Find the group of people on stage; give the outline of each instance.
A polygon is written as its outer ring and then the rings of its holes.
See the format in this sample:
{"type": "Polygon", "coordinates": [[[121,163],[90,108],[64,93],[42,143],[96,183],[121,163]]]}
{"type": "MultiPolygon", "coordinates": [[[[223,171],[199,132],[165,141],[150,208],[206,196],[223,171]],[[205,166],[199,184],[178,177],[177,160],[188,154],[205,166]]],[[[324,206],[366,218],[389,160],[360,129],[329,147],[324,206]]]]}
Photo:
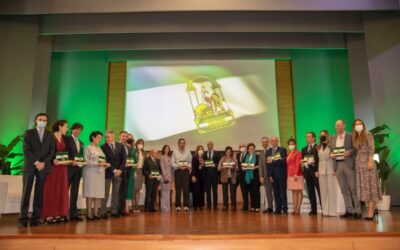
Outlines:
{"type": "Polygon", "coordinates": [[[85,147],[79,137],[83,128],[83,124],[75,123],[71,126],[70,136],[66,136],[69,129],[67,121],[58,119],[53,125],[51,131],[47,131],[48,115],[40,112],[35,119],[35,128],[26,131],[23,148],[25,159],[23,181],[23,189],[19,225],[23,227],[40,225],[43,218],[45,224],[51,224],[83,220],[78,214],[77,202],[80,182],[83,179],[83,196],[86,200],[87,213],[86,220],[105,219],[130,215],[130,204],[134,212],[141,211],[139,199],[143,183],[145,184],[145,199],[144,212],[154,212],[159,187],[161,183],[160,202],[160,211],[170,211],[172,189],[175,188],[175,211],[189,211],[190,193],[192,193],[192,209],[218,209],[218,183],[222,182],[223,198],[223,210],[236,209],[236,190],[240,185],[243,201],[243,211],[260,212],[260,185],[265,188],[267,203],[264,213],[288,214],[287,189],[293,193],[293,215],[299,215],[303,197],[303,190],[306,185],[311,207],[310,215],[317,215],[317,195],[321,203],[323,216],[337,216],[338,184],[343,195],[346,211],[341,217],[361,218],[360,201],[368,203],[368,211],[365,219],[371,220],[377,215],[376,202],[381,199],[378,176],[374,158],[374,140],[362,120],[356,119],[353,124],[351,133],[346,132],[344,121],[338,120],[335,125],[336,135],[330,136],[327,130],[320,131],[318,144],[315,132],[307,132],[306,137],[307,145],[299,151],[295,138],[287,141],[287,149],[279,145],[278,137],[261,137],[262,150],[257,152],[255,143],[239,144],[239,151],[235,153],[231,146],[227,146],[223,152],[215,152],[213,142],[207,142],[207,150],[202,146],[198,146],[193,154],[186,146],[185,139],[179,139],[177,150],[172,151],[169,145],[165,145],[161,150],[151,149],[147,154],[144,149],[144,141],[140,139],[135,141],[133,135],[125,131],[119,132],[119,142],[115,142],[115,133],[109,130],[105,132],[105,143],[100,145],[103,135],[100,131],[92,131],[89,138],[90,144],[85,147]],[[34,182],[35,186],[32,215],[28,216],[31,192],[34,182]],[[111,205],[108,204],[111,187],[111,205]]]}

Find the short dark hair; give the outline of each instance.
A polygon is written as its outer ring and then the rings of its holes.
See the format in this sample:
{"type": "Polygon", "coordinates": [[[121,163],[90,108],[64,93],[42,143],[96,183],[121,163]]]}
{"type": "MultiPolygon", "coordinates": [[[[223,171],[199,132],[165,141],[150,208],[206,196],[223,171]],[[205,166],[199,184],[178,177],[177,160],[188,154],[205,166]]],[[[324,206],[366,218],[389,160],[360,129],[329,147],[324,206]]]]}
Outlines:
{"type": "Polygon", "coordinates": [[[288,139],[287,143],[289,146],[290,142],[294,142],[292,143],[296,144],[296,140],[295,139],[291,137],[291,138],[288,139]]]}
{"type": "Polygon", "coordinates": [[[178,138],[178,144],[182,141],[184,141],[185,143],[185,139],[184,138],[180,138],[179,140],[178,138]]]}
{"type": "Polygon", "coordinates": [[[79,129],[83,130],[83,125],[81,123],[77,122],[76,122],[72,125],[71,130],[79,129]]]}
{"type": "Polygon", "coordinates": [[[256,148],[255,144],[251,142],[252,143],[248,143],[247,148],[248,151],[249,147],[254,146],[252,147],[256,148]]]}
{"type": "Polygon", "coordinates": [[[98,136],[99,135],[103,136],[103,133],[99,131],[95,131],[91,132],[91,133],[89,137],[90,142],[93,142],[93,138],[98,136]]]}
{"type": "Polygon", "coordinates": [[[35,116],[34,121],[35,125],[36,123],[36,121],[39,116],[45,116],[47,118],[47,122],[49,122],[49,118],[47,114],[45,113],[39,113],[35,116]]]}
{"type": "Polygon", "coordinates": [[[53,132],[58,132],[60,127],[60,126],[64,126],[67,122],[66,120],[59,120],[55,122],[52,127],[52,132],[55,133],[53,132]]]}
{"type": "Polygon", "coordinates": [[[311,134],[313,138],[316,138],[316,136],[315,132],[311,131],[309,131],[305,134],[308,135],[306,134],[311,134]]]}

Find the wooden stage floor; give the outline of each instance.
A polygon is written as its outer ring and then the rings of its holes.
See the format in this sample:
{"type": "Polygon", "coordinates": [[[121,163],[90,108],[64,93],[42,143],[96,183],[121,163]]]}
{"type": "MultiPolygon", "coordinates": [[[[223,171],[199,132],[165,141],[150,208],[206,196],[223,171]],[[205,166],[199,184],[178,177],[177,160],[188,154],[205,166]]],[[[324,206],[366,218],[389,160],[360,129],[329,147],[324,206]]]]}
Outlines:
{"type": "Polygon", "coordinates": [[[128,249],[133,244],[147,248],[152,244],[152,249],[167,249],[171,243],[174,249],[196,249],[212,249],[201,244],[210,241],[215,243],[207,246],[216,246],[215,242],[225,242],[224,247],[218,249],[230,246],[234,249],[244,249],[248,248],[259,249],[270,240],[282,240],[289,248],[294,247],[304,249],[298,244],[304,240],[313,245],[320,241],[319,249],[355,249],[357,239],[366,244],[367,249],[375,243],[379,249],[400,249],[400,208],[392,208],[391,212],[381,212],[377,222],[333,217],[311,216],[304,214],[300,216],[263,214],[238,211],[232,211],[226,212],[205,210],[201,211],[161,213],[137,213],[128,217],[90,222],[74,222],[58,225],[43,225],[39,227],[17,228],[17,215],[6,215],[0,218],[0,249],[19,249],[25,244],[29,244],[31,250],[35,249],[35,243],[39,249],[45,249],[40,241],[47,242],[48,249],[81,249],[76,242],[89,243],[93,247],[101,242],[95,249],[106,249],[115,245],[122,244],[120,249],[125,249],[123,244],[127,244],[128,249]],[[259,241],[259,245],[253,245],[259,241]],[[372,243],[367,244],[370,239],[372,243]],[[72,244],[77,244],[68,248],[72,244]]]}

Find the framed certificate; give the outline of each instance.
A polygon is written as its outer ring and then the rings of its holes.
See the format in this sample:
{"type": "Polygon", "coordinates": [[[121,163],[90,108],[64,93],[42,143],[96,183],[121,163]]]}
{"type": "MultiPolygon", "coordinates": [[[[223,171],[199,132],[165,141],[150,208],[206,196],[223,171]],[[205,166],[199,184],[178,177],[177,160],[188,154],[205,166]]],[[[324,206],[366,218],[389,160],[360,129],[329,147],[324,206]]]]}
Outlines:
{"type": "Polygon", "coordinates": [[[76,155],[75,154],[74,159],[77,163],[76,165],[78,166],[82,166],[86,165],[86,163],[84,159],[84,156],[82,155],[76,155]]]}
{"type": "Polygon", "coordinates": [[[343,147],[335,147],[333,150],[333,156],[336,157],[344,157],[345,153],[345,148],[343,147]]]}
{"type": "Polygon", "coordinates": [[[71,160],[69,160],[68,152],[57,152],[55,155],[55,156],[56,161],[57,159],[58,165],[63,165],[70,164],[71,162],[71,160]]]}
{"type": "Polygon", "coordinates": [[[205,167],[208,167],[215,168],[215,165],[213,161],[211,160],[206,160],[205,163],[205,167]]]}
{"type": "Polygon", "coordinates": [[[242,163],[241,165],[243,170],[254,170],[255,166],[255,164],[253,163],[242,163]]]}
{"type": "Polygon", "coordinates": [[[223,162],[222,164],[223,168],[231,169],[235,166],[235,162],[233,161],[229,162],[223,162]]]}
{"type": "Polygon", "coordinates": [[[272,161],[275,161],[282,160],[281,154],[278,152],[275,153],[271,155],[272,161]]]}
{"type": "Polygon", "coordinates": [[[160,180],[161,179],[161,175],[160,175],[159,171],[151,171],[150,177],[155,179],[160,180]]]}

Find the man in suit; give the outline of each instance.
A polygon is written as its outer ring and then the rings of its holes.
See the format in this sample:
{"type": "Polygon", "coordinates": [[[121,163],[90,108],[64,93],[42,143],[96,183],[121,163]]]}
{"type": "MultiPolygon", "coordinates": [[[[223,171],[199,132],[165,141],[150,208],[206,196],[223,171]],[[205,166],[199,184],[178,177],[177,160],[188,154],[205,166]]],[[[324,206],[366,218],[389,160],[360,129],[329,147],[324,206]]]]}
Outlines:
{"type": "Polygon", "coordinates": [[[19,223],[19,227],[27,227],[29,220],[28,215],[30,202],[30,198],[33,185],[35,181],[35,186],[33,206],[33,211],[30,220],[30,226],[40,226],[40,214],[42,209],[44,184],[46,179],[47,174],[51,171],[51,164],[55,151],[55,142],[52,135],[46,128],[48,120],[48,116],[44,113],[41,113],[35,116],[35,128],[26,131],[23,140],[23,151],[25,159],[23,173],[23,187],[19,223]]]}
{"type": "Polygon", "coordinates": [[[71,165],[68,168],[68,175],[70,194],[70,221],[82,221],[83,219],[78,215],[77,202],[80,182],[82,174],[82,166],[78,166],[74,160],[76,156],[83,156],[84,153],[83,148],[83,143],[78,138],[81,133],[83,129],[83,125],[79,123],[74,123],[71,128],[71,136],[67,137],[66,142],[68,150],[69,159],[73,161],[71,165]]]}
{"type": "MultiPolygon", "coordinates": [[[[124,215],[128,215],[125,211],[125,203],[128,192],[129,177],[132,173],[132,167],[124,167],[121,176],[120,196],[119,197],[119,213],[123,214],[124,215]]],[[[128,159],[128,157],[132,157],[131,152],[128,148],[128,144],[127,142],[129,133],[125,131],[121,131],[119,137],[119,143],[123,145],[123,149],[125,150],[125,154],[128,159]]]]}
{"type": "Polygon", "coordinates": [[[211,210],[211,204],[213,204],[213,208],[216,209],[218,208],[218,170],[217,166],[218,166],[220,160],[220,156],[219,153],[214,150],[214,146],[213,142],[209,141],[207,145],[208,150],[206,152],[204,156],[204,160],[207,161],[212,161],[214,165],[210,166],[206,166],[206,175],[205,173],[206,179],[205,183],[206,187],[207,207],[207,208],[211,210]],[[212,191],[212,195],[211,197],[211,193],[212,191]],[[211,202],[211,198],[212,196],[212,200],[211,202]]]}
{"type": "Polygon", "coordinates": [[[333,149],[337,148],[344,147],[345,151],[344,156],[335,156],[331,152],[331,156],[334,160],[334,168],[336,175],[344,200],[346,209],[346,213],[340,217],[348,217],[361,218],[361,212],[360,203],[356,191],[355,163],[355,153],[353,149],[352,134],[345,131],[345,122],[342,120],[338,120],[335,125],[336,133],[332,138],[331,142],[331,146],[333,149]]]}
{"type": "Polygon", "coordinates": [[[273,202],[272,185],[268,176],[266,164],[267,164],[266,158],[267,152],[270,149],[269,144],[269,138],[267,137],[263,137],[261,138],[261,142],[263,149],[263,150],[259,152],[259,159],[260,167],[259,171],[260,179],[260,183],[264,185],[265,190],[267,199],[267,208],[262,212],[265,213],[269,213],[273,212],[273,202]]]}
{"type": "Polygon", "coordinates": [[[110,167],[106,169],[105,176],[105,197],[102,202],[101,207],[101,214],[104,219],[108,218],[107,211],[107,204],[111,186],[112,185],[111,212],[112,217],[121,217],[119,198],[120,193],[121,177],[125,167],[126,161],[126,151],[123,145],[115,141],[115,135],[113,130],[107,130],[105,137],[106,143],[101,146],[102,149],[106,157],[106,162],[110,163],[110,167]]]}
{"type": "Polygon", "coordinates": [[[271,138],[271,144],[272,148],[267,151],[267,173],[271,182],[273,186],[275,202],[275,212],[273,213],[280,214],[282,213],[287,214],[288,209],[287,204],[287,164],[286,160],[287,156],[287,152],[285,148],[279,146],[279,139],[275,136],[271,138]]]}
{"type": "Polygon", "coordinates": [[[148,212],[155,212],[155,204],[159,182],[159,178],[158,180],[156,176],[152,177],[152,173],[155,173],[161,176],[162,172],[161,170],[160,159],[158,159],[158,152],[155,148],[150,151],[150,156],[146,158],[143,167],[142,172],[145,177],[146,192],[145,199],[145,211],[148,212]]]}
{"type": "Polygon", "coordinates": [[[307,146],[302,149],[302,154],[303,160],[307,156],[313,156],[314,160],[304,164],[304,170],[303,174],[306,182],[308,195],[310,202],[311,206],[311,210],[308,215],[317,215],[317,205],[316,190],[318,195],[319,201],[321,201],[319,183],[317,176],[319,159],[318,158],[318,152],[316,142],[316,136],[314,132],[307,132],[306,137],[307,146]]]}
{"type": "Polygon", "coordinates": [[[238,164],[238,182],[240,186],[241,191],[243,200],[243,206],[242,211],[248,211],[249,197],[249,191],[246,185],[245,180],[245,171],[243,171],[241,164],[244,160],[247,153],[246,150],[247,147],[244,143],[240,143],[239,147],[239,151],[236,155],[236,157],[238,164]]]}

